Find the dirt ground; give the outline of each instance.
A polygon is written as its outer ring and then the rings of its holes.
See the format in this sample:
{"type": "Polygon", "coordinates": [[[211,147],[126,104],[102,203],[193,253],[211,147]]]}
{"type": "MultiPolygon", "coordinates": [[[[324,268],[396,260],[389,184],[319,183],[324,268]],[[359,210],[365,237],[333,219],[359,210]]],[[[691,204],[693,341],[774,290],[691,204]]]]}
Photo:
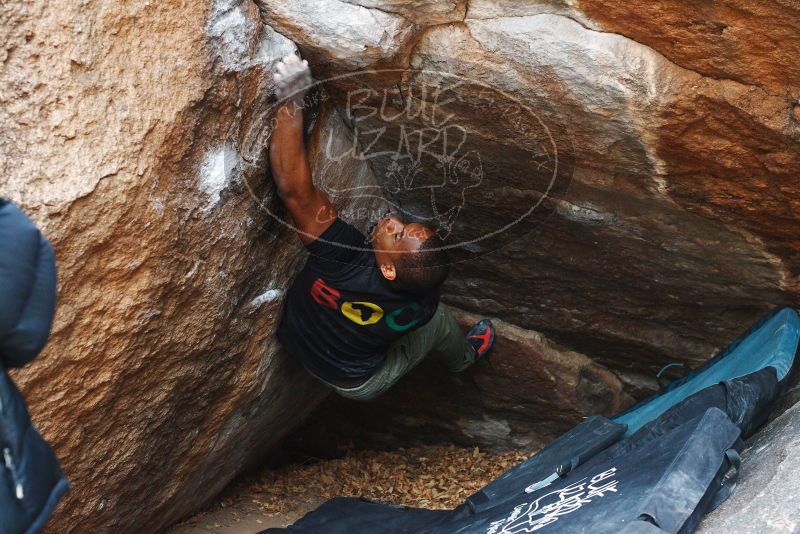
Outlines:
{"type": "Polygon", "coordinates": [[[267,528],[287,526],[329,498],[340,496],[363,497],[411,506],[431,508],[451,508],[511,467],[529,457],[532,453],[513,452],[494,455],[475,449],[467,449],[450,446],[432,446],[386,452],[354,452],[343,458],[330,460],[309,459],[277,470],[268,469],[236,480],[209,508],[168,530],[169,534],[215,533],[220,534],[253,534],[267,528]]]}

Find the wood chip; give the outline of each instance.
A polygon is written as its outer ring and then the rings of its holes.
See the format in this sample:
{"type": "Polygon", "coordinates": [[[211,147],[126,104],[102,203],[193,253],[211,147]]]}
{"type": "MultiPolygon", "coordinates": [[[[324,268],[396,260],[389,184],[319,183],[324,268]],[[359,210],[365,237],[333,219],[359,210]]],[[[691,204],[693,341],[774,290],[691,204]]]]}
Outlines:
{"type": "Polygon", "coordinates": [[[430,446],[387,452],[359,451],[337,460],[310,460],[275,470],[267,470],[258,475],[255,484],[246,490],[252,492],[253,502],[257,502],[264,513],[273,514],[296,510],[310,500],[324,500],[339,496],[361,497],[415,507],[442,509],[452,508],[462,503],[466,498],[513,466],[529,457],[532,453],[515,452],[492,454],[480,451],[478,447],[467,449],[450,446],[430,446]]]}

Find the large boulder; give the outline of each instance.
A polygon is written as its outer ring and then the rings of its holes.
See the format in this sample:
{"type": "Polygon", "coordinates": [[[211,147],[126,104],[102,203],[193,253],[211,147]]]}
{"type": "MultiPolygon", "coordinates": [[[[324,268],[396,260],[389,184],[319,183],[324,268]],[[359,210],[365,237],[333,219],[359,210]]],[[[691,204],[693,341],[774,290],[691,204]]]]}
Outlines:
{"type": "Polygon", "coordinates": [[[475,0],[466,5],[450,1],[326,0],[325,10],[310,0],[257,0],[265,22],[298,43],[362,142],[378,178],[403,206],[424,218],[444,214],[451,231],[448,242],[467,250],[470,260],[458,263],[447,289],[449,301],[469,311],[499,317],[525,328],[538,330],[616,370],[632,384],[675,358],[700,363],[778,301],[798,305],[800,261],[797,170],[800,160],[796,69],[783,67],[800,42],[795,32],[797,9],[777,0],[755,8],[740,0],[730,0],[714,6],[685,6],[674,1],[642,9],[619,2],[522,2],[475,0]],[[472,170],[473,186],[431,200],[430,190],[407,187],[411,181],[465,180],[449,173],[453,167],[472,170]],[[431,154],[431,144],[407,142],[416,132],[460,150],[431,154]],[[557,187],[544,191],[553,168],[557,187]],[[530,218],[526,210],[543,200],[530,218]],[[443,133],[459,133],[444,142],[443,133]],[[439,85],[445,91],[422,90],[439,85]]]}
{"type": "MultiPolygon", "coordinates": [[[[55,247],[59,270],[58,310],[50,343],[38,361],[14,374],[30,406],[34,420],[56,451],[74,488],[61,504],[50,524],[52,532],[157,532],[213,497],[246,465],[269,451],[327,392],[281,352],[273,336],[286,287],[303,258],[298,238],[268,212],[279,209],[267,171],[267,142],[271,128],[270,64],[295,46],[260,23],[254,4],[232,1],[208,2],[68,2],[57,6],[44,2],[5,2],[0,8],[2,24],[0,171],[3,193],[32,215],[55,247]]],[[[336,113],[325,107],[309,137],[315,172],[325,167],[328,186],[356,185],[372,178],[364,162],[339,158],[333,167],[317,145],[329,136],[345,141],[347,131],[336,113]]],[[[342,193],[334,201],[341,210],[367,205],[342,193]]]]}
{"type": "Polygon", "coordinates": [[[613,2],[520,2],[508,0],[218,0],[206,2],[48,2],[14,0],[0,5],[0,171],[3,192],[34,217],[55,246],[59,264],[59,307],[51,343],[38,362],[14,374],[30,404],[34,419],[58,453],[74,487],[53,518],[52,531],[153,532],[181,517],[217,493],[242,467],[266,453],[324,397],[325,391],[279,350],[273,336],[285,289],[304,258],[269,184],[266,146],[270,135],[270,64],[297,44],[325,84],[309,141],[314,174],[348,218],[364,225],[385,207],[374,197],[381,186],[395,206],[441,223],[457,262],[444,298],[468,312],[502,318],[509,346],[483,370],[440,384],[422,368],[394,393],[399,401],[426,392],[407,412],[378,410],[402,430],[422,422],[426,437],[470,441],[497,447],[532,446],[586,413],[614,410],[647,389],[641,378],[672,359],[700,362],[776,301],[798,304],[800,197],[794,171],[800,161],[797,55],[797,8],[776,0],[753,7],[740,0],[691,7],[672,1],[641,9],[613,2]],[[528,409],[540,410],[535,425],[521,419],[528,409]],[[445,408],[446,420],[434,414],[437,401],[445,408]]]}

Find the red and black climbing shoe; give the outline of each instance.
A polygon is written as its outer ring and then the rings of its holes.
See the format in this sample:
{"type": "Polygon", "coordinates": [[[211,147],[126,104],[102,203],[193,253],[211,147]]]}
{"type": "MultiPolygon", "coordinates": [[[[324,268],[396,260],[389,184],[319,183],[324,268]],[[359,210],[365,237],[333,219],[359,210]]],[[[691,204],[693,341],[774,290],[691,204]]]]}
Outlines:
{"type": "Polygon", "coordinates": [[[489,352],[493,345],[495,333],[495,328],[489,319],[483,319],[470,328],[466,336],[466,338],[470,346],[474,351],[479,360],[489,352]]]}

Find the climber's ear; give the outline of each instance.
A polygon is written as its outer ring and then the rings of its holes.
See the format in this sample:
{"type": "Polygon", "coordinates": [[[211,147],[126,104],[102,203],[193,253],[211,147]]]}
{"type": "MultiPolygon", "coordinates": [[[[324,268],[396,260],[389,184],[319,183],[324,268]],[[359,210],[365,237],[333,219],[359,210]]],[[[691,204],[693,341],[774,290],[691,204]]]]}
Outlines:
{"type": "Polygon", "coordinates": [[[393,264],[384,263],[380,265],[381,272],[386,279],[390,281],[394,281],[397,275],[395,267],[393,264]]]}

